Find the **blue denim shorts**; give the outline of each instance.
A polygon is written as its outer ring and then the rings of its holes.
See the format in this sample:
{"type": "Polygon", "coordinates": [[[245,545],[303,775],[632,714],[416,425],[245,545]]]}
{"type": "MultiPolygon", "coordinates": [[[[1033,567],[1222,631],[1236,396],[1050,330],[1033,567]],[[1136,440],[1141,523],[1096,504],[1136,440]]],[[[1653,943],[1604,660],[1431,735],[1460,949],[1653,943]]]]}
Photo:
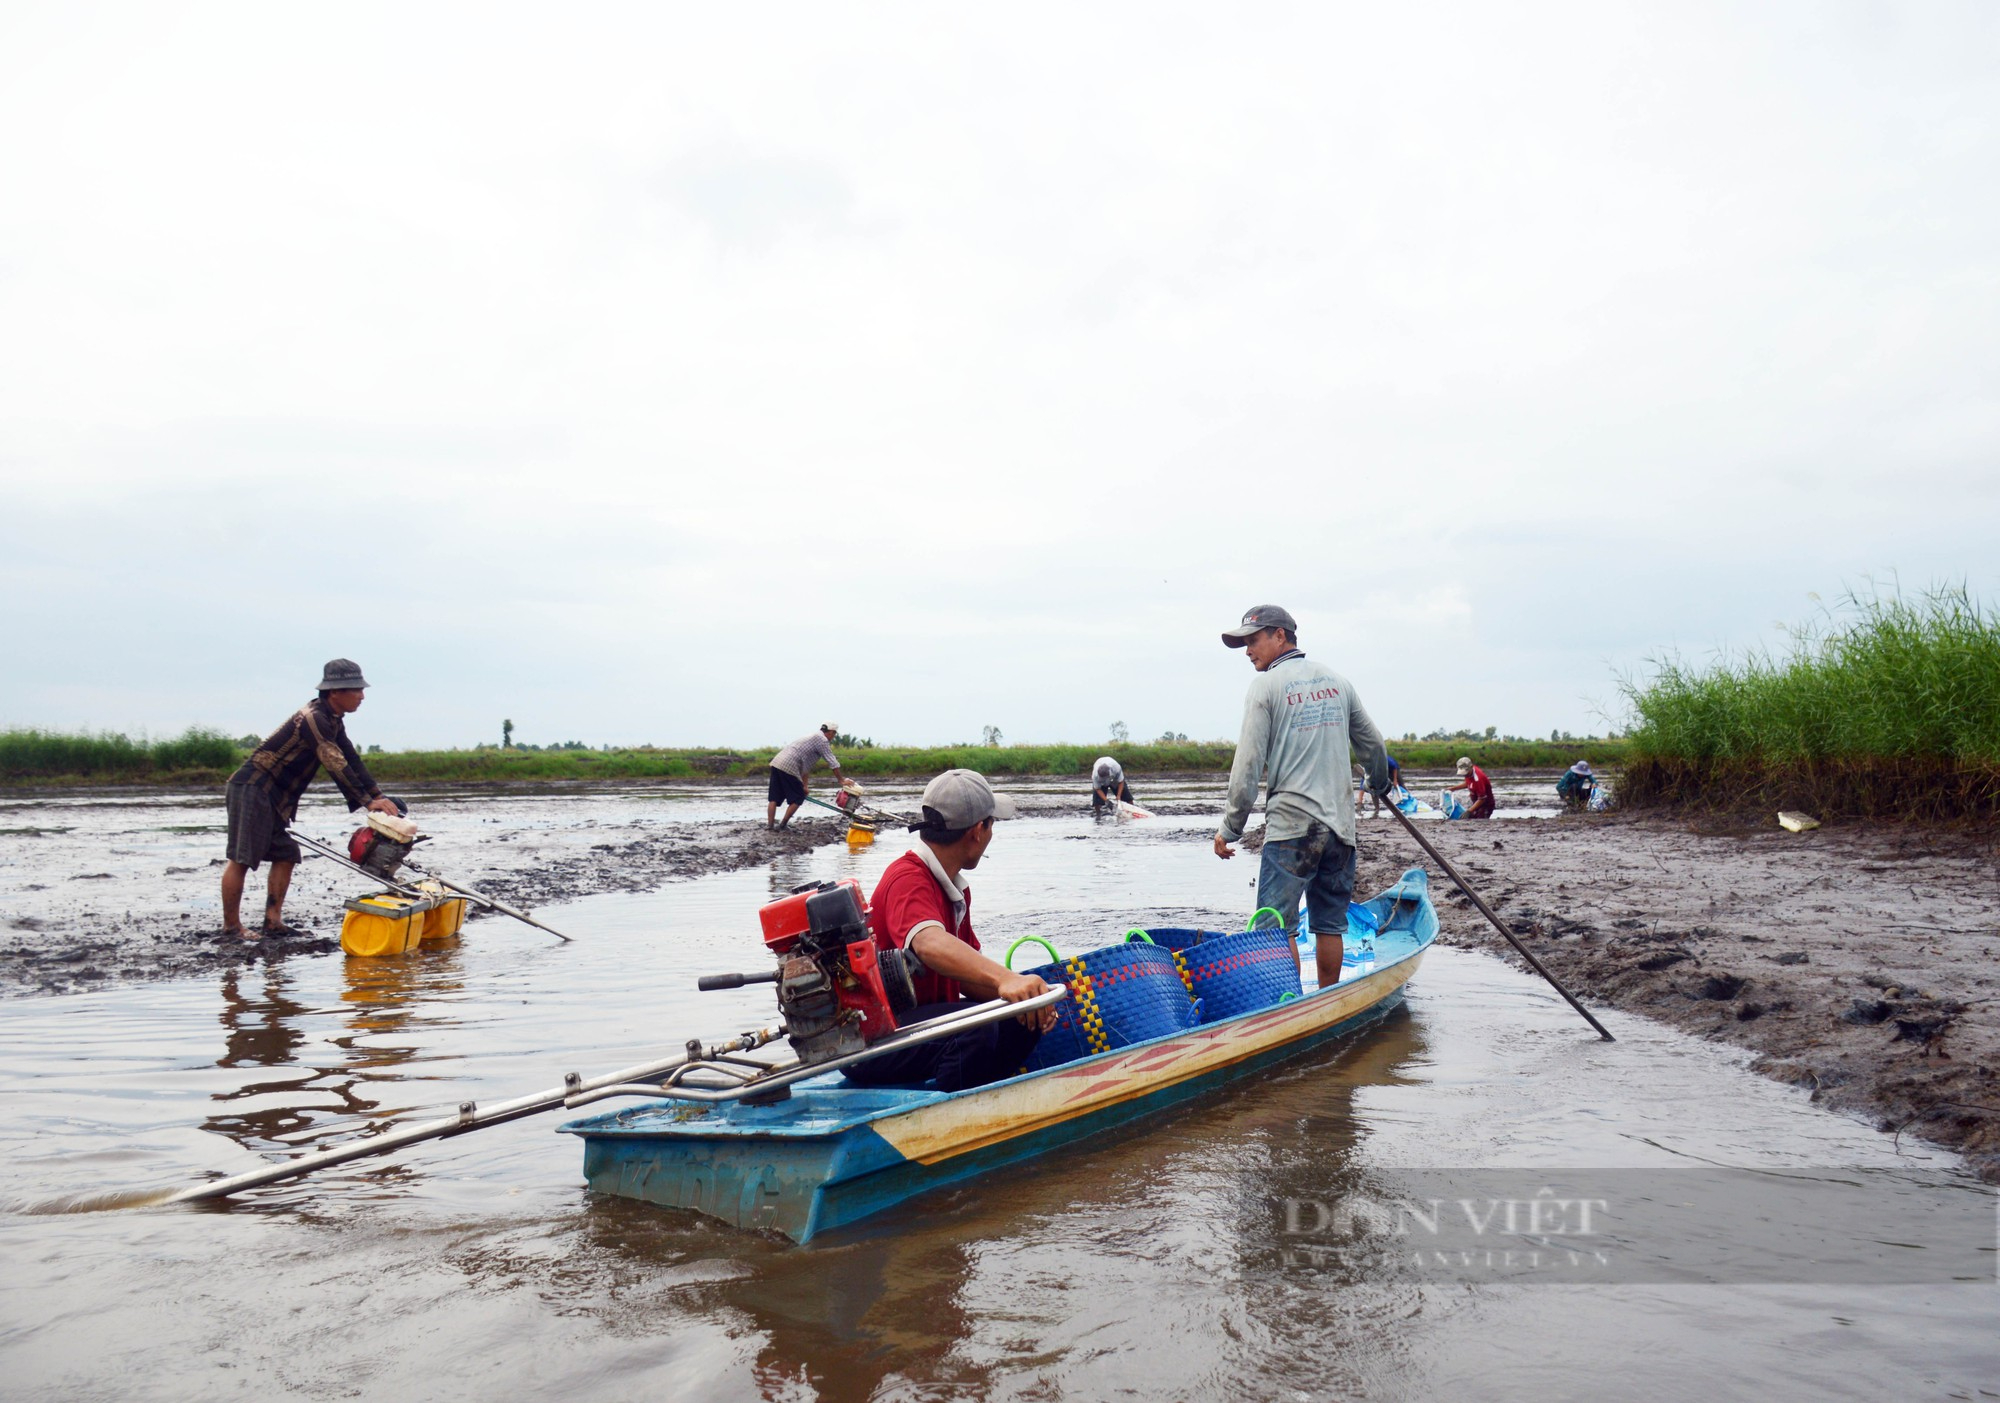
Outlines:
{"type": "MultiPolygon", "coordinates": [[[[1288,839],[1267,839],[1263,847],[1257,894],[1258,908],[1273,908],[1282,914],[1284,928],[1297,935],[1301,897],[1305,898],[1315,935],[1338,936],[1345,931],[1347,910],[1356,877],[1356,849],[1323,825],[1314,822],[1304,836],[1288,839]]],[[[1269,924],[1266,916],[1258,924],[1269,924]]]]}

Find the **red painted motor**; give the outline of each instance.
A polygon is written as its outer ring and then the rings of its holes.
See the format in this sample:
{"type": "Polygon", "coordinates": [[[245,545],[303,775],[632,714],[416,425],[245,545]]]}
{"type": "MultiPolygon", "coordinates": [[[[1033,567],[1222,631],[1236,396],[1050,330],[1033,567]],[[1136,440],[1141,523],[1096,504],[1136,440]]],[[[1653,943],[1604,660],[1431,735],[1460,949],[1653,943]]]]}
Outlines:
{"type": "Polygon", "coordinates": [[[809,884],[759,910],[764,942],[778,959],[772,974],[707,976],[698,981],[701,989],[733,988],[752,982],[774,981],[789,1040],[802,1062],[820,1062],[858,1051],[896,1028],[895,1016],[916,1006],[911,959],[904,951],[879,951],[869,933],[866,908],[855,880],[809,884]]]}

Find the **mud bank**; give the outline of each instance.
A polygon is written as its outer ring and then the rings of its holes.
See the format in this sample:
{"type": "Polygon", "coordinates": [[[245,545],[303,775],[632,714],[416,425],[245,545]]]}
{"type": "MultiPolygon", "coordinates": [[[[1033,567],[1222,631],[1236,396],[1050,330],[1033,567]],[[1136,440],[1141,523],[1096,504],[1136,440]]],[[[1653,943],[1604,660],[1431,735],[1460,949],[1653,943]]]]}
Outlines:
{"type": "MultiPolygon", "coordinates": [[[[1425,831],[1546,965],[1585,1002],[1607,1004],[1756,1052],[1755,1071],[1809,1088],[1815,1101],[1964,1153],[1987,1180],[2000,1183],[2000,869],[1995,835],[1906,828],[1703,833],[1671,820],[1573,816],[1509,825],[1429,824],[1425,831]]],[[[1446,942],[1516,956],[1447,878],[1433,883],[1446,942]]],[[[1362,889],[1374,889],[1414,858],[1407,839],[1364,828],[1362,889]]]]}
{"type": "MultiPolygon", "coordinates": [[[[367,880],[316,856],[297,866],[284,918],[297,934],[247,941],[220,933],[219,894],[223,829],[219,795],[132,787],[123,791],[51,790],[15,801],[0,818],[0,997],[78,992],[337,950],[343,900],[368,890],[367,880]]],[[[529,912],[597,893],[646,891],[712,873],[758,866],[844,838],[846,821],[809,804],[786,832],[765,830],[763,785],[727,782],[703,786],[400,787],[431,840],[419,848],[420,863],[529,912]]],[[[356,821],[316,789],[301,814],[301,830],[338,845],[356,821]]],[[[1080,806],[1072,784],[1010,789],[1026,814],[1074,813],[1080,806]]],[[[870,786],[870,797],[897,811],[914,811],[920,786],[870,786]]],[[[251,876],[242,907],[247,924],[261,919],[265,874],[251,876]]]]}
{"type": "MultiPolygon", "coordinates": [[[[117,890],[75,897],[52,887],[45,914],[13,917],[0,932],[0,997],[78,991],[337,950],[343,897],[361,894],[368,883],[321,860],[300,865],[286,909],[285,920],[297,933],[248,941],[221,933],[214,914],[187,911],[189,885],[199,883],[203,897],[219,878],[220,858],[204,868],[163,872],[184,879],[176,889],[120,882],[117,890]]],[[[437,863],[441,871],[494,897],[528,911],[597,892],[650,890],[671,881],[766,863],[783,854],[803,851],[837,836],[831,824],[773,833],[741,824],[710,823],[622,832],[611,828],[586,853],[548,852],[529,830],[495,833],[489,841],[501,852],[482,851],[475,862],[437,863]]],[[[260,873],[252,878],[243,903],[246,923],[254,925],[261,911],[263,884],[260,873]]],[[[64,887],[113,883],[86,874],[69,878],[64,887]]],[[[471,920],[493,919],[475,910],[471,920]]]]}

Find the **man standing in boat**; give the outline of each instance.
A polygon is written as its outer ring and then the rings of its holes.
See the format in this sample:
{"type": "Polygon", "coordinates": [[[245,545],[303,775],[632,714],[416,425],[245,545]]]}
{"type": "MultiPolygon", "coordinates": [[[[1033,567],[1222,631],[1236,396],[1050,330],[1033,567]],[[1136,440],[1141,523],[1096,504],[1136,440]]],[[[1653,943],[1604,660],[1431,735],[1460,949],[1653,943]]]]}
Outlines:
{"type": "Polygon", "coordinates": [[[770,766],[770,776],[767,788],[767,829],[787,828],[806,798],[810,772],[822,761],[830,767],[837,780],[841,775],[840,763],[831,749],[831,743],[839,734],[836,723],[824,723],[817,732],[794,741],[775,754],[770,766]],[[789,805],[782,823],[776,818],[777,805],[782,801],[789,805]]]}
{"type": "Polygon", "coordinates": [[[1221,634],[1226,647],[1243,649],[1259,674],[1250,687],[1229,783],[1227,807],[1213,844],[1217,857],[1229,859],[1242,835],[1262,777],[1266,786],[1266,823],[1257,894],[1257,905],[1281,912],[1284,929],[1296,936],[1302,895],[1310,914],[1320,988],[1330,988],[1339,981],[1347,910],[1356,872],[1353,765],[1361,765],[1368,793],[1386,797],[1392,781],[1383,740],[1346,678],[1309,659],[1298,646],[1295,619],[1281,607],[1263,604],[1246,612],[1238,626],[1221,634]]]}
{"type": "MultiPolygon", "coordinates": [[[[920,841],[886,868],[870,902],[870,925],[878,948],[912,951],[924,967],[914,978],[918,1007],[898,1019],[903,1025],[943,1015],[968,1000],[1022,1002],[1047,990],[1039,976],[1017,974],[981,953],[972,925],[970,888],[962,876],[976,867],[993,838],[995,820],[1015,817],[1014,801],[994,794],[986,777],[968,769],[952,769],[931,780],[922,797],[922,823],[912,826],[920,841]]],[[[908,1084],[934,1080],[941,1090],[956,1091],[1013,1076],[1057,1015],[1051,1006],[852,1065],[845,1071],[849,1079],[864,1085],[908,1084]]]]}
{"type": "Polygon", "coordinates": [[[263,741],[227,783],[227,860],[221,880],[224,934],[252,939],[241,923],[240,905],[247,875],[267,860],[271,865],[261,935],[293,934],[282,922],[282,909],[301,849],[285,830],[295,818],[299,798],[322,766],[346,797],[350,811],[364,807],[391,815],[399,812],[394,801],[384,797],[345,732],[343,718],[361,707],[367,685],[358,663],[338,658],[326,663],[316,696],[263,741]]]}

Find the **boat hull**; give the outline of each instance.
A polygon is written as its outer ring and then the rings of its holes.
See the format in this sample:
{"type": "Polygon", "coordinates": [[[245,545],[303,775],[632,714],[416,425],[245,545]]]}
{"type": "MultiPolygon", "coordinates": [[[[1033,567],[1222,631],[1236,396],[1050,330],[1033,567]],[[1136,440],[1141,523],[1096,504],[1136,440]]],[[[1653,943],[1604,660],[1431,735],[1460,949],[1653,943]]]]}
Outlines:
{"type": "Polygon", "coordinates": [[[585,1140],[585,1175],[591,1190],[699,1212],[742,1228],[780,1232],[803,1244],[819,1233],[860,1221],[914,1195],[972,1178],[1153,1115],[1350,1035],[1381,1019],[1402,1002],[1404,985],[1418,967],[1426,941],[1393,964],[1328,990],[1245,1015],[960,1093],[855,1089],[831,1077],[825,1087],[802,1083],[793,1101],[769,1107],[698,1108],[649,1106],[563,1126],[585,1140]]]}

